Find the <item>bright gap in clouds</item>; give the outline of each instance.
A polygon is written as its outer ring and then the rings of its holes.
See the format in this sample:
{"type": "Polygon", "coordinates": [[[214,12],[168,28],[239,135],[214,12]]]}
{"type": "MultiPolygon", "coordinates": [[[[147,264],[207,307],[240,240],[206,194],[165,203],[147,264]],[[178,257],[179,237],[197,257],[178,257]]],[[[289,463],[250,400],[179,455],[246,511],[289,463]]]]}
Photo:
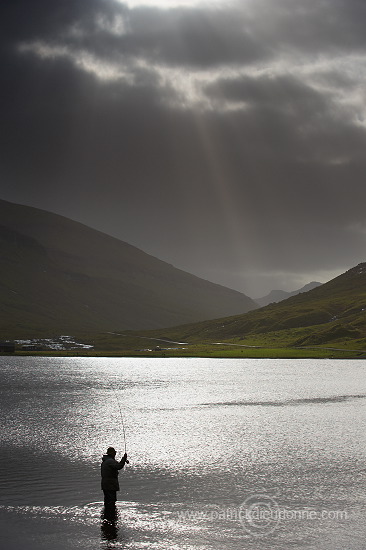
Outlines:
{"type": "Polygon", "coordinates": [[[207,6],[211,8],[215,5],[221,5],[225,0],[184,0],[119,0],[119,2],[126,5],[130,8],[140,7],[142,6],[157,7],[161,9],[173,9],[177,7],[202,7],[207,6]]]}

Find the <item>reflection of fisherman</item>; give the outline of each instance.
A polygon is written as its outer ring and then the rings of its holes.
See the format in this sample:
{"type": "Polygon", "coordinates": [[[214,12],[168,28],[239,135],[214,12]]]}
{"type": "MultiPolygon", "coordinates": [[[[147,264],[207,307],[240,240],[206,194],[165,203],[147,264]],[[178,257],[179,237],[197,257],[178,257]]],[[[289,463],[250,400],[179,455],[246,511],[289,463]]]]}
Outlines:
{"type": "Polygon", "coordinates": [[[116,492],[120,490],[118,479],[119,470],[122,469],[127,461],[127,453],[125,453],[120,462],[115,460],[116,450],[112,447],[107,448],[107,454],[103,455],[101,466],[101,485],[104,495],[104,505],[107,507],[114,507],[117,499],[116,492]]]}

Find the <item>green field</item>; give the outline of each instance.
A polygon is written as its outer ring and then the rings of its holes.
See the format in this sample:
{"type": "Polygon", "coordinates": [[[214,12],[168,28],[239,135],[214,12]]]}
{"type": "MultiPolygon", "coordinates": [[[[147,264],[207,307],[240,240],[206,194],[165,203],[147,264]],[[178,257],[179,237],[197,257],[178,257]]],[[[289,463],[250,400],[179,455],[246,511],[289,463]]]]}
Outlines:
{"type": "Polygon", "coordinates": [[[156,336],[137,336],[131,333],[125,335],[121,334],[100,333],[91,335],[86,334],[78,340],[93,345],[93,349],[88,349],[57,351],[48,350],[40,351],[23,351],[18,348],[15,353],[19,356],[26,355],[51,356],[118,357],[196,357],[239,358],[286,358],[290,359],[313,358],[366,358],[366,345],[361,346],[349,341],[347,345],[330,347],[316,346],[303,347],[289,346],[278,343],[270,345],[269,334],[267,343],[259,342],[261,338],[253,339],[250,345],[235,341],[228,342],[176,343],[161,340],[156,336]]]}

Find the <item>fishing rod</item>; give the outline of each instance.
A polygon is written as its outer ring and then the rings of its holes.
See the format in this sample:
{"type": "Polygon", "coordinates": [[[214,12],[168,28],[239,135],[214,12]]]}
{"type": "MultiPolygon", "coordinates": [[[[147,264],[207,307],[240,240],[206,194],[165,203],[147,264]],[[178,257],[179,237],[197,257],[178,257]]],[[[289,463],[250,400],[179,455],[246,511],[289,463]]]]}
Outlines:
{"type": "MultiPolygon", "coordinates": [[[[126,445],[126,435],[124,421],[120,404],[117,393],[114,387],[112,385],[112,390],[113,390],[118,407],[122,424],[123,433],[124,443],[124,450],[125,454],[127,454],[126,445]]],[[[129,462],[126,458],[126,463],[129,464],[129,462]]]]}

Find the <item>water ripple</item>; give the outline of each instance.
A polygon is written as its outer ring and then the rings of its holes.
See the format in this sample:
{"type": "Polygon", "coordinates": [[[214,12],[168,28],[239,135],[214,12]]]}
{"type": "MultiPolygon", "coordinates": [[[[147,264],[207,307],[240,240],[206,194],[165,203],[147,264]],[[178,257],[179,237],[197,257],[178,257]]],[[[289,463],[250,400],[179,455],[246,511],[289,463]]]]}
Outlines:
{"type": "Polygon", "coordinates": [[[337,403],[366,398],[366,394],[356,394],[354,395],[346,395],[322,397],[303,398],[282,400],[262,400],[250,401],[240,400],[209,403],[202,403],[198,406],[209,407],[232,406],[273,406],[277,407],[292,406],[311,404],[316,404],[337,403]]]}

